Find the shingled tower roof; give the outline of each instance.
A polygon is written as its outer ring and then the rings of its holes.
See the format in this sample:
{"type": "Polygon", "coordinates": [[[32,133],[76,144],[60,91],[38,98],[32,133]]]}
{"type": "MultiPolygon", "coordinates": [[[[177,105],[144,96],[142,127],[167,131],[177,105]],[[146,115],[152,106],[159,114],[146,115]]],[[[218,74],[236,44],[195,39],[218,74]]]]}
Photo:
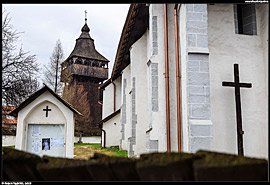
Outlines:
{"type": "Polygon", "coordinates": [[[85,24],[81,30],[82,32],[79,38],[77,40],[76,38],[76,43],[74,49],[66,60],[67,60],[74,56],[74,57],[76,56],[91,59],[108,62],[110,61],[107,59],[98,52],[95,48],[94,41],[91,37],[89,33],[90,32],[90,28],[88,26],[86,22],[85,24]]]}

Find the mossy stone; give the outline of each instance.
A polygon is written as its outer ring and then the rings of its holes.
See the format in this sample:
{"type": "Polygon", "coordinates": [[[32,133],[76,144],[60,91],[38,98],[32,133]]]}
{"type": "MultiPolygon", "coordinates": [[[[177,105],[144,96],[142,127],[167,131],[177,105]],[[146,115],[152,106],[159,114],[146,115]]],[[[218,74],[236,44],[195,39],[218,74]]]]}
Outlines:
{"type": "Polygon", "coordinates": [[[267,168],[268,164],[267,160],[246,157],[229,154],[220,153],[216,152],[202,151],[198,151],[195,155],[201,156],[199,157],[202,159],[194,161],[193,165],[195,181],[262,181],[267,180],[267,168]]]}
{"type": "Polygon", "coordinates": [[[40,163],[42,163],[42,159],[39,156],[11,148],[3,147],[3,170],[5,175],[3,176],[7,179],[2,179],[4,180],[21,181],[38,181],[43,180],[36,168],[36,166],[40,163]]]}
{"type": "Polygon", "coordinates": [[[167,152],[163,153],[155,153],[145,154],[141,155],[137,162],[136,167],[138,175],[139,173],[140,180],[145,181],[192,181],[194,180],[193,176],[192,165],[193,160],[194,160],[199,157],[186,153],[167,152]]]}

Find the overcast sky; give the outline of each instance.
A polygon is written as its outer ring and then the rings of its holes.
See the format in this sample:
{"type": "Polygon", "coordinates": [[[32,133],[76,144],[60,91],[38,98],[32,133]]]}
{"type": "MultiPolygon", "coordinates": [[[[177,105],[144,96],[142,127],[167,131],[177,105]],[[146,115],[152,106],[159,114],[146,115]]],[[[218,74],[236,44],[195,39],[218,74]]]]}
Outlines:
{"type": "Polygon", "coordinates": [[[76,39],[80,36],[82,28],[85,22],[85,9],[87,12],[87,23],[90,29],[90,34],[94,41],[97,52],[98,51],[106,58],[111,61],[109,67],[111,72],[119,41],[130,4],[2,4],[2,13],[5,8],[11,18],[11,23],[17,32],[23,32],[20,36],[17,45],[19,49],[21,45],[24,51],[37,56],[37,61],[40,65],[41,69],[44,64],[48,63],[53,52],[57,40],[60,39],[64,53],[64,58],[68,57],[74,48],[76,39]]]}

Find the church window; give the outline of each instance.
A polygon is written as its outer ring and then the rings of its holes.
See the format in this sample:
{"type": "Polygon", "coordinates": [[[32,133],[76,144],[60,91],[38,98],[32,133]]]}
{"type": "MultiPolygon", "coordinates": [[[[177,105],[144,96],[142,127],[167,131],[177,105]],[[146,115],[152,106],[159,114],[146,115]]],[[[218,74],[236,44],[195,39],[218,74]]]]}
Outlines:
{"type": "Polygon", "coordinates": [[[256,14],[255,5],[253,4],[238,4],[234,5],[234,16],[235,28],[235,32],[238,34],[253,35],[257,35],[256,20],[256,14]]]}

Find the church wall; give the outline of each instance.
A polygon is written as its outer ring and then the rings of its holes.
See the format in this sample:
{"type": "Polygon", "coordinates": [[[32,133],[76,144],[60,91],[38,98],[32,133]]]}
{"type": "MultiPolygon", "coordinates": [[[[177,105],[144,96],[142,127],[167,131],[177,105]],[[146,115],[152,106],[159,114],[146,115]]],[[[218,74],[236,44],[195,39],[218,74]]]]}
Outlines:
{"type": "Polygon", "coordinates": [[[122,77],[120,76],[106,87],[103,91],[103,104],[106,104],[106,106],[103,106],[103,112],[102,119],[106,118],[108,116],[114,112],[114,83],[115,85],[115,111],[117,111],[121,106],[121,97],[122,81],[122,77]]]}
{"type": "Polygon", "coordinates": [[[147,31],[137,42],[132,45],[130,50],[131,80],[131,95],[130,99],[131,104],[130,108],[131,120],[131,135],[128,139],[128,150],[129,156],[137,156],[142,153],[146,153],[146,131],[148,127],[149,123],[148,104],[148,90],[147,71],[147,31]]]}
{"type": "Polygon", "coordinates": [[[122,76],[119,76],[115,81],[114,79],[114,83],[116,87],[115,98],[115,111],[116,111],[121,108],[121,102],[122,86],[122,76]]]}
{"type": "MultiPolygon", "coordinates": [[[[261,41],[262,41],[263,57],[265,72],[266,86],[265,91],[266,89],[266,94],[268,94],[268,79],[269,75],[268,74],[269,70],[268,65],[269,61],[268,57],[269,53],[269,47],[268,43],[269,27],[268,23],[269,13],[269,6],[265,6],[264,4],[257,4],[256,6],[259,20],[258,21],[258,27],[260,27],[260,31],[259,33],[262,37],[261,41]]],[[[265,104],[265,109],[268,110],[268,106],[269,105],[265,104]]],[[[264,119],[268,120],[268,116],[266,113],[266,118],[264,119]]]]}
{"type": "MultiPolygon", "coordinates": [[[[171,150],[173,153],[173,151],[177,152],[178,150],[177,126],[177,109],[176,80],[176,71],[175,42],[175,35],[174,14],[174,4],[168,4],[167,7],[167,11],[168,31],[168,52],[169,72],[169,86],[170,106],[170,125],[171,145],[171,150]]],[[[159,61],[162,62],[164,61],[159,61]]],[[[165,83],[164,86],[165,88],[165,83]]]]}
{"type": "Polygon", "coordinates": [[[118,114],[106,122],[103,123],[103,128],[106,132],[106,142],[105,146],[107,147],[114,146],[119,146],[120,144],[120,140],[121,136],[120,131],[121,127],[120,118],[120,114],[118,114]]]}
{"type": "MultiPolygon", "coordinates": [[[[120,76],[106,87],[103,92],[103,106],[103,114],[102,119],[104,119],[113,113],[121,108],[122,102],[121,103],[122,91],[122,77],[120,76]],[[115,89],[115,94],[114,92],[115,89]],[[114,110],[115,107],[115,111],[114,110]]],[[[121,140],[120,142],[121,136],[121,131],[122,125],[120,117],[122,117],[119,115],[114,116],[114,117],[103,123],[103,129],[105,130],[106,134],[106,147],[113,146],[121,146],[121,140]]],[[[104,136],[101,137],[104,138],[104,136]]]]}
{"type": "Polygon", "coordinates": [[[182,141],[182,151],[185,152],[189,152],[189,143],[187,138],[188,138],[189,133],[188,129],[189,129],[188,119],[187,88],[187,46],[187,41],[186,32],[187,34],[186,25],[187,13],[186,4],[182,4],[180,8],[179,8],[177,12],[178,14],[178,27],[180,54],[179,52],[180,61],[179,61],[181,80],[180,85],[181,111],[181,117],[182,141]]]}
{"type": "Polygon", "coordinates": [[[103,91],[103,105],[107,105],[105,106],[103,106],[102,120],[103,119],[105,118],[114,112],[114,88],[112,83],[110,83],[103,91]]]}
{"type": "Polygon", "coordinates": [[[231,87],[222,87],[222,81],[233,81],[233,63],[239,63],[240,82],[247,83],[252,83],[252,88],[241,88],[241,98],[242,112],[244,153],[247,156],[268,158],[268,139],[267,130],[268,132],[267,107],[267,98],[268,100],[266,75],[267,69],[266,54],[266,29],[263,20],[268,22],[266,14],[262,14],[262,6],[268,6],[256,4],[256,9],[257,35],[251,35],[235,34],[233,4],[215,4],[213,5],[208,5],[208,39],[210,55],[209,57],[210,63],[209,67],[210,73],[210,97],[213,127],[213,150],[237,154],[237,150],[236,119],[234,89],[231,87]]]}
{"type": "MultiPolygon", "coordinates": [[[[180,56],[181,84],[181,100],[182,147],[182,151],[190,152],[194,152],[200,149],[210,149],[212,140],[212,124],[210,118],[210,107],[209,98],[210,94],[209,86],[208,55],[207,29],[201,29],[201,26],[207,27],[207,12],[206,5],[191,5],[188,7],[183,4],[178,12],[181,16],[178,15],[179,25],[180,46],[181,52],[180,56]],[[194,60],[203,66],[196,70],[189,70],[190,65],[194,60]],[[194,86],[203,89],[203,93],[199,94],[194,86]],[[198,21],[198,15],[200,15],[200,21],[198,21]],[[197,100],[201,101],[196,104],[197,100]]],[[[148,63],[149,97],[148,95],[149,102],[153,101],[153,97],[157,96],[158,106],[152,103],[149,103],[150,115],[150,123],[147,132],[147,152],[159,151],[160,152],[167,151],[166,109],[165,80],[165,57],[164,34],[164,6],[159,4],[151,4],[149,8],[150,18],[149,27],[150,45],[149,49],[152,50],[148,63]],[[157,51],[153,44],[157,36],[157,51]],[[153,25],[157,20],[157,26],[153,25]],[[156,37],[155,29],[158,31],[156,37]],[[157,87],[154,86],[157,82],[157,87]]],[[[169,70],[170,118],[171,151],[178,151],[177,142],[178,139],[177,134],[176,73],[175,50],[174,5],[168,4],[167,9],[168,33],[168,48],[169,70]]]]}
{"type": "Polygon", "coordinates": [[[165,74],[165,65],[164,34],[164,10],[163,5],[159,4],[150,4],[149,9],[149,26],[148,49],[148,57],[147,61],[148,71],[148,78],[149,90],[148,94],[149,116],[149,122],[147,125],[148,127],[146,133],[146,142],[147,152],[164,152],[167,150],[166,129],[166,112],[165,79],[164,72],[165,74]]]}
{"type": "Polygon", "coordinates": [[[123,70],[122,77],[122,85],[121,112],[121,128],[120,132],[121,136],[120,143],[120,147],[124,150],[128,150],[128,139],[130,136],[131,129],[130,118],[130,109],[131,99],[130,101],[131,84],[130,75],[131,77],[130,70],[130,65],[129,65],[123,70]]]}
{"type": "MultiPolygon", "coordinates": [[[[207,24],[207,4],[182,4],[178,9],[178,30],[180,50],[179,52],[180,56],[180,84],[181,130],[181,150],[185,152],[195,152],[201,149],[211,150],[212,140],[212,127],[210,105],[210,89],[209,70],[208,66],[209,62],[209,58],[207,24]]],[[[175,66],[175,41],[172,40],[173,43],[170,50],[172,51],[172,64],[169,66],[175,66]]],[[[170,77],[175,79],[175,71],[173,72],[174,76],[170,77]]],[[[171,109],[176,110],[176,104],[171,109]]],[[[177,126],[176,120],[174,123],[176,130],[177,126]]],[[[176,131],[175,133],[175,142],[177,138],[176,131]]],[[[170,88],[170,92],[172,88],[176,92],[175,87],[170,88]]],[[[174,29],[174,22],[172,22],[173,26],[172,28],[174,29]]],[[[174,31],[172,33],[174,40],[174,31]]],[[[175,80],[171,83],[175,84],[175,80]]],[[[177,95],[171,95],[175,97],[177,95]]]]}

